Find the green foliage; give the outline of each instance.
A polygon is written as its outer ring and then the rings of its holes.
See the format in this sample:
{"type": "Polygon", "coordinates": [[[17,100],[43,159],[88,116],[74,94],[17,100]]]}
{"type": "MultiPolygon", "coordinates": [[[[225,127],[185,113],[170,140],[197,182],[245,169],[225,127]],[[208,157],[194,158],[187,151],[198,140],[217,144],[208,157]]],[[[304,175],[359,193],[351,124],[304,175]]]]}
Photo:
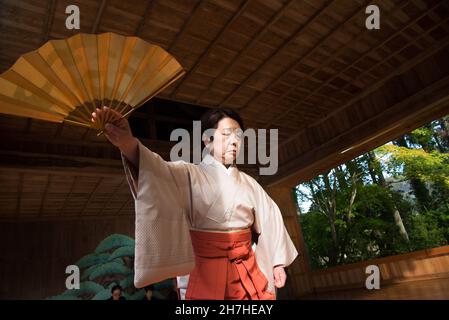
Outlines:
{"type": "Polygon", "coordinates": [[[135,286],[134,285],[134,275],[133,273],[128,275],[125,278],[120,281],[120,286],[124,289],[135,286]]]}
{"type": "Polygon", "coordinates": [[[109,251],[109,250],[121,247],[128,246],[135,246],[135,242],[132,238],[125,235],[117,234],[113,234],[104,239],[97,247],[95,250],[95,253],[101,253],[109,251]]]}
{"type": "Polygon", "coordinates": [[[107,262],[109,260],[110,254],[108,253],[102,253],[96,254],[98,253],[93,253],[85,256],[80,259],[76,264],[79,268],[86,268],[95,265],[107,262]]]}
{"type": "MultiPolygon", "coordinates": [[[[114,285],[119,284],[122,288],[122,296],[129,300],[141,300],[145,294],[145,290],[134,288],[134,271],[132,266],[134,259],[134,240],[126,235],[114,234],[101,241],[94,252],[83,257],[76,263],[81,270],[81,277],[80,289],[66,290],[62,294],[46,298],[50,300],[105,300],[111,298],[111,290],[114,285]]],[[[155,289],[154,294],[163,298],[157,291],[171,286],[171,278],[155,284],[155,289]]]]}
{"type": "Polygon", "coordinates": [[[134,257],[134,246],[122,246],[124,247],[120,247],[113,251],[109,258],[109,261],[111,261],[117,258],[121,258],[126,256],[133,257],[134,257]]]}
{"type": "Polygon", "coordinates": [[[402,169],[405,168],[405,173],[408,178],[418,178],[424,181],[431,182],[440,182],[449,188],[449,154],[433,151],[429,153],[421,149],[413,149],[391,145],[384,145],[376,150],[383,156],[391,156],[387,163],[388,170],[397,177],[404,175],[402,169]]]}
{"type": "Polygon", "coordinates": [[[449,116],[441,120],[435,121],[375,150],[360,156],[295,188],[299,208],[299,202],[308,202],[310,206],[308,212],[300,214],[299,218],[312,268],[322,268],[435,247],[449,244],[449,116]],[[401,189],[404,193],[393,191],[393,184],[401,189]]]}
{"type": "Polygon", "coordinates": [[[128,275],[133,272],[132,271],[131,269],[125,266],[124,265],[114,261],[115,262],[108,262],[104,264],[99,265],[97,268],[95,268],[89,276],[89,280],[94,280],[98,278],[99,277],[103,277],[107,275],[112,275],[117,274],[128,275]]]}
{"type": "Polygon", "coordinates": [[[104,289],[100,291],[90,300],[106,300],[110,298],[111,297],[111,293],[110,289],[104,289]]]}
{"type": "Polygon", "coordinates": [[[437,217],[433,216],[434,212],[426,212],[426,215],[420,214],[416,214],[412,216],[413,231],[411,234],[411,238],[413,246],[413,250],[421,250],[440,246],[448,244],[446,236],[447,236],[447,229],[440,225],[437,217]]]}

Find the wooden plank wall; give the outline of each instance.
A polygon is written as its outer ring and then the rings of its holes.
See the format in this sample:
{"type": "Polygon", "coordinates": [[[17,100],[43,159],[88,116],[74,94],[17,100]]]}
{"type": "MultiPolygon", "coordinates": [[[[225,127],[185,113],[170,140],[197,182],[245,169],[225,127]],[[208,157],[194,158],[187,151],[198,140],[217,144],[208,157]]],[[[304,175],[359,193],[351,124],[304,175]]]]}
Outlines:
{"type": "Polygon", "coordinates": [[[310,275],[313,288],[313,293],[302,297],[310,299],[449,299],[449,245],[436,248],[371,260],[364,261],[359,263],[347,265],[321,270],[312,271],[310,275]],[[378,265],[380,273],[380,290],[368,290],[365,286],[365,281],[368,275],[365,271],[367,265],[378,265]]]}
{"type": "Polygon", "coordinates": [[[93,252],[101,240],[114,233],[119,233],[134,237],[134,216],[121,218],[50,221],[28,222],[0,222],[0,233],[1,237],[0,246],[0,299],[41,299],[62,293],[65,289],[65,269],[67,265],[74,264],[83,256],[93,252]]]}

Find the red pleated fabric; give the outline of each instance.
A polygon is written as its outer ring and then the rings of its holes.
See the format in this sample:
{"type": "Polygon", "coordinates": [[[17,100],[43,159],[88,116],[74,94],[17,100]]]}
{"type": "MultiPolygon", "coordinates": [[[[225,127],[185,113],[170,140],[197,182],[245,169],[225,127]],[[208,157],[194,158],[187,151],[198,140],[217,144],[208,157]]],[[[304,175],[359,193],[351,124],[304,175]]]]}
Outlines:
{"type": "Polygon", "coordinates": [[[265,276],[260,270],[257,264],[254,253],[251,247],[251,229],[246,229],[242,231],[227,233],[191,230],[190,233],[195,254],[195,268],[190,274],[185,300],[274,300],[275,296],[273,293],[266,291],[268,282],[265,276]]]}

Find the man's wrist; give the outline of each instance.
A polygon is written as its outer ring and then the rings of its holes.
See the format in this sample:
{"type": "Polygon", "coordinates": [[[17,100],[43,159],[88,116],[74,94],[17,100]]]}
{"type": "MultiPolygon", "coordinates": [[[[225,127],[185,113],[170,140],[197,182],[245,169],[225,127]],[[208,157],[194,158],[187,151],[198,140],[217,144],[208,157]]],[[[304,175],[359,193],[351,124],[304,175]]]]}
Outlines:
{"type": "Polygon", "coordinates": [[[120,151],[125,154],[132,150],[133,150],[137,147],[138,143],[136,138],[133,136],[131,136],[131,137],[125,140],[119,147],[120,151]]]}

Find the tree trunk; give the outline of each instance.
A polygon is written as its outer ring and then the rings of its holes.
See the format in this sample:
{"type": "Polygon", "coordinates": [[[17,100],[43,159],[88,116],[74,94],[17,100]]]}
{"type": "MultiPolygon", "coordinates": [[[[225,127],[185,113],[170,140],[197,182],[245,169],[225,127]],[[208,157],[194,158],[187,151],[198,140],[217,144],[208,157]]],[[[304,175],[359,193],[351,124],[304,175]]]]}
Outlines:
{"type": "Polygon", "coordinates": [[[326,204],[327,212],[326,211],[330,227],[333,244],[332,248],[330,248],[329,253],[329,263],[334,266],[337,264],[338,238],[335,221],[336,221],[336,200],[335,196],[336,190],[336,180],[334,177],[334,182],[332,187],[329,180],[328,172],[323,175],[323,180],[326,187],[326,194],[327,206],[326,204]]]}
{"type": "MultiPolygon", "coordinates": [[[[429,208],[431,200],[430,194],[428,189],[424,182],[420,179],[416,177],[410,177],[409,175],[410,184],[417,201],[418,206],[421,211],[427,211],[429,208]]],[[[409,147],[404,137],[396,141],[397,145],[401,147],[409,148],[409,147]]],[[[429,152],[429,148],[427,144],[420,143],[420,144],[424,151],[429,152]]]]}
{"type": "Polygon", "coordinates": [[[375,154],[371,150],[371,155],[369,158],[371,162],[371,165],[376,174],[378,178],[378,185],[387,190],[389,196],[392,201],[393,205],[393,210],[392,215],[395,223],[398,228],[400,234],[408,243],[409,237],[404,225],[401,215],[393,200],[392,199],[390,191],[386,183],[385,178],[382,171],[380,163],[375,154]]]}

